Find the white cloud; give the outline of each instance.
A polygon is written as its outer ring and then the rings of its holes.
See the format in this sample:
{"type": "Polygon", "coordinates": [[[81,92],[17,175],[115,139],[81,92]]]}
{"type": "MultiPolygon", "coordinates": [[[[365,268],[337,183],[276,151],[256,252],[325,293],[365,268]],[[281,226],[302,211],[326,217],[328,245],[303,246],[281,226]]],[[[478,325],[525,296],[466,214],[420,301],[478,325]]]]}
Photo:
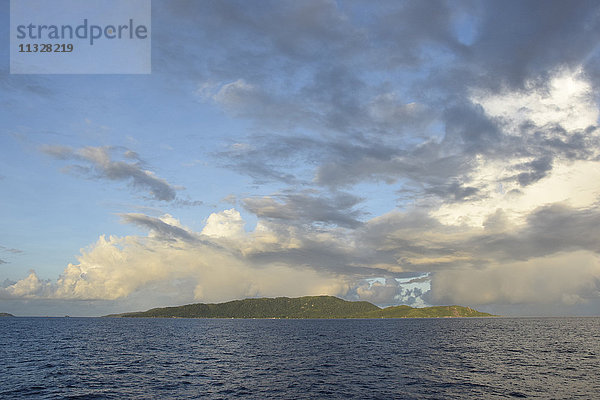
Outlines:
{"type": "Polygon", "coordinates": [[[568,131],[581,130],[597,124],[599,115],[599,110],[594,98],[592,86],[584,77],[582,68],[573,69],[563,68],[554,72],[549,81],[547,86],[538,87],[535,82],[530,82],[525,91],[506,91],[500,94],[490,94],[483,92],[474,91],[472,97],[473,102],[482,106],[487,114],[493,117],[502,118],[509,126],[507,132],[519,136],[519,126],[526,122],[531,122],[540,127],[551,124],[558,124],[568,131]]]}
{"type": "Polygon", "coordinates": [[[425,305],[425,301],[436,303],[453,303],[473,306],[492,303],[579,304],[591,299],[599,299],[600,261],[598,240],[583,233],[574,233],[572,229],[589,230],[585,225],[597,226],[598,214],[555,205],[537,210],[529,216],[524,226],[519,227],[506,220],[504,212],[495,212],[483,228],[464,225],[445,225],[421,211],[395,212],[372,219],[356,230],[338,228],[322,231],[259,219],[255,229],[249,232],[244,230],[244,221],[237,210],[231,209],[211,214],[201,233],[191,231],[171,215],[154,218],[139,214],[124,214],[123,219],[149,230],[148,236],[100,237],[96,243],[81,252],[77,264],[69,264],[55,282],[41,281],[34,272],[22,280],[0,289],[0,297],[31,299],[87,299],[118,300],[144,293],[160,294],[176,303],[195,302],[217,302],[249,297],[293,296],[326,294],[371,301],[381,305],[402,304],[425,305]],[[406,272],[420,273],[423,279],[409,280],[398,279],[406,272]],[[431,271],[431,291],[425,275],[431,271]],[[559,240],[569,234],[569,241],[559,240]],[[383,276],[387,279],[372,279],[383,276]]]}
{"type": "Polygon", "coordinates": [[[27,277],[3,289],[0,288],[0,297],[29,298],[34,298],[38,296],[45,296],[45,289],[47,289],[48,283],[41,281],[34,271],[30,271],[27,277]]]}
{"type": "MultiPolygon", "coordinates": [[[[177,281],[185,281],[189,291],[180,293],[178,301],[201,301],[212,302],[259,296],[344,295],[348,289],[346,281],[331,273],[316,270],[306,265],[293,265],[276,260],[255,265],[237,251],[235,247],[251,246],[255,240],[258,247],[278,243],[278,236],[263,225],[259,225],[256,232],[245,234],[243,230],[244,222],[235,208],[210,215],[202,234],[217,241],[187,241],[179,235],[166,238],[151,231],[148,237],[130,236],[122,237],[102,236],[88,249],[82,249],[77,264],[69,264],[56,282],[42,282],[33,271],[24,279],[5,288],[0,293],[3,297],[49,299],[95,299],[114,300],[124,298],[140,291],[147,290],[170,292],[177,281]],[[222,239],[228,239],[230,246],[225,248],[220,245],[222,239]]],[[[178,221],[168,214],[159,219],[172,228],[162,230],[185,229],[178,221]]],[[[147,216],[143,221],[151,229],[156,226],[156,222],[147,216]]],[[[133,214],[137,222],[142,217],[133,214]]]]}
{"type": "Polygon", "coordinates": [[[208,218],[206,224],[201,233],[204,235],[216,238],[238,238],[243,235],[245,223],[238,211],[232,208],[218,213],[211,214],[208,218]]]}
{"type": "Polygon", "coordinates": [[[427,305],[423,298],[423,294],[429,291],[430,286],[427,274],[418,278],[409,278],[405,279],[393,278],[382,278],[366,279],[355,284],[355,292],[358,299],[368,301],[376,304],[388,306],[390,305],[407,304],[416,307],[422,307],[427,305]]]}
{"type": "MultiPolygon", "coordinates": [[[[245,107],[247,103],[259,93],[257,87],[248,83],[243,79],[238,79],[237,81],[225,84],[218,91],[213,97],[216,102],[228,108],[245,107]]],[[[202,90],[205,90],[204,85],[202,90]]]]}
{"type": "Polygon", "coordinates": [[[600,152],[593,141],[588,148],[578,141],[577,150],[590,153],[584,158],[572,159],[559,151],[551,148],[549,143],[569,149],[569,140],[580,134],[583,140],[590,140],[599,134],[585,129],[596,126],[600,113],[591,85],[580,68],[572,69],[564,68],[553,71],[545,85],[532,81],[522,90],[505,90],[499,93],[473,91],[470,101],[481,106],[488,117],[495,119],[504,134],[519,138],[521,145],[513,150],[519,154],[505,154],[501,157],[476,156],[473,162],[473,169],[463,178],[469,185],[479,188],[479,195],[461,203],[443,204],[430,215],[448,225],[465,224],[480,228],[496,210],[503,210],[506,220],[514,224],[522,224],[530,213],[539,207],[560,202],[574,208],[592,207],[600,197],[600,163],[596,160],[600,152]],[[540,135],[545,139],[541,142],[533,138],[540,135]],[[559,125],[563,130],[552,128],[559,125]],[[540,153],[540,147],[546,149],[540,153]]]}
{"type": "MultiPolygon", "coordinates": [[[[515,182],[506,179],[515,173],[507,162],[486,160],[479,158],[477,167],[471,178],[474,183],[485,188],[484,197],[460,203],[444,204],[437,209],[432,211],[431,215],[445,224],[452,225],[466,224],[475,227],[481,227],[489,217],[499,210],[503,210],[508,221],[514,224],[522,224],[530,213],[538,207],[550,204],[560,203],[577,208],[585,208],[593,206],[600,197],[600,161],[557,161],[549,175],[526,187],[521,187],[515,182]]],[[[512,164],[518,163],[513,160],[512,164]]]]}

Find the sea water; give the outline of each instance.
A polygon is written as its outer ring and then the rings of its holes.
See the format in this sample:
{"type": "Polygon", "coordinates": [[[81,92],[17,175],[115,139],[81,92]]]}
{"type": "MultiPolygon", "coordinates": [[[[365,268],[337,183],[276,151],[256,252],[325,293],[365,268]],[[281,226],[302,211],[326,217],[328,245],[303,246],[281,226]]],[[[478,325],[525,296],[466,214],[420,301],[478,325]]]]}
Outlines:
{"type": "Polygon", "coordinates": [[[285,399],[486,399],[527,398],[558,399],[591,399],[600,397],[600,318],[486,318],[464,319],[283,320],[165,319],[62,318],[0,318],[0,399],[7,399],[285,399]]]}

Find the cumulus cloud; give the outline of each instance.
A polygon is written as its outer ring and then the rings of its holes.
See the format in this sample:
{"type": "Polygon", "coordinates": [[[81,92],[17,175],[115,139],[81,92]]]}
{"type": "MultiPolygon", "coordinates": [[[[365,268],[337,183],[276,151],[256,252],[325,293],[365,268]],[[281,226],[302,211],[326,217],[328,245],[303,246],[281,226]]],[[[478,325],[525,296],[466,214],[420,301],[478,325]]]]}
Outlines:
{"type": "Polygon", "coordinates": [[[27,278],[1,289],[4,298],[69,299],[99,299],[112,300],[124,298],[145,290],[169,291],[179,282],[188,282],[181,291],[180,301],[219,301],[234,298],[261,296],[323,294],[345,296],[360,276],[377,275],[394,269],[392,260],[385,255],[369,260],[378,251],[357,245],[341,231],[315,231],[305,227],[260,220],[253,231],[246,231],[240,213],[233,209],[211,214],[201,232],[192,232],[170,215],[154,218],[139,214],[123,214],[123,221],[149,230],[148,236],[102,237],[78,257],[79,264],[69,264],[58,279],[52,282],[41,282],[33,271],[27,278]]]}
{"type": "Polygon", "coordinates": [[[0,298],[8,299],[15,298],[23,298],[27,299],[32,298],[47,298],[48,296],[52,296],[52,288],[49,281],[43,282],[45,281],[40,280],[35,271],[30,271],[27,277],[16,282],[6,282],[3,288],[0,288],[0,298]]]}
{"type": "Polygon", "coordinates": [[[579,304],[600,299],[597,283],[600,279],[600,240],[593,233],[600,222],[600,215],[596,209],[580,209],[555,204],[537,209],[520,226],[508,221],[501,209],[493,213],[482,227],[443,224],[423,210],[390,213],[374,218],[357,228],[332,228],[325,230],[313,230],[306,226],[281,223],[276,219],[260,219],[253,231],[247,231],[240,214],[235,208],[211,214],[201,232],[193,232],[168,214],[158,218],[137,214],[123,214],[123,221],[149,230],[148,236],[102,237],[78,256],[78,264],[69,264],[57,281],[42,281],[33,271],[23,280],[5,285],[0,291],[2,298],[63,299],[122,299],[149,290],[167,293],[177,286],[178,301],[222,301],[234,298],[261,296],[327,294],[372,301],[380,305],[403,304],[418,305],[448,303],[475,305],[496,303],[579,304]]]}
{"type": "Polygon", "coordinates": [[[244,228],[245,224],[239,212],[232,208],[233,209],[225,210],[219,213],[212,213],[208,218],[206,224],[201,233],[204,235],[215,238],[238,238],[244,234],[244,228]]]}
{"type": "Polygon", "coordinates": [[[47,145],[41,147],[41,151],[59,160],[76,161],[80,163],[69,165],[65,170],[77,173],[89,178],[102,179],[117,181],[127,181],[133,188],[147,192],[153,199],[165,201],[173,201],[176,196],[175,187],[145,168],[143,163],[138,154],[130,150],[111,147],[85,147],[77,149],[65,146],[47,145]],[[120,151],[121,160],[115,158],[120,151]]]}
{"type": "Polygon", "coordinates": [[[401,304],[409,305],[415,307],[421,307],[426,305],[422,296],[428,292],[430,287],[429,282],[428,275],[417,278],[399,279],[401,278],[380,278],[363,280],[356,283],[349,294],[350,298],[363,300],[384,306],[389,306],[401,304]]]}
{"type": "Polygon", "coordinates": [[[0,295],[5,298],[64,299],[98,299],[113,300],[123,298],[142,290],[170,291],[177,281],[187,281],[187,292],[182,292],[179,301],[222,301],[238,298],[261,296],[291,296],[327,294],[342,295],[347,289],[347,284],[330,272],[317,270],[308,266],[291,265],[284,260],[273,260],[267,263],[254,264],[233,248],[224,249],[220,240],[238,238],[240,247],[265,239],[265,229],[254,238],[252,234],[241,238],[239,213],[233,209],[217,214],[212,214],[201,234],[193,234],[207,238],[213,238],[215,242],[190,240],[191,233],[186,232],[170,215],[155,219],[138,215],[125,215],[123,220],[150,228],[149,236],[101,237],[88,249],[82,250],[78,264],[69,264],[55,282],[42,282],[33,271],[27,277],[0,290],[0,295]]]}

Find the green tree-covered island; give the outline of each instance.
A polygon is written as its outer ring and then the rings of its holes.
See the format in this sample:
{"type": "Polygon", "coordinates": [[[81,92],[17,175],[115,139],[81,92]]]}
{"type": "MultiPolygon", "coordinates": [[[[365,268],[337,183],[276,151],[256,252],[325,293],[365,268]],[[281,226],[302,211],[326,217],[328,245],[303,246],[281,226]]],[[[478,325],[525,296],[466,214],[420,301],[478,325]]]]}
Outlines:
{"type": "Polygon", "coordinates": [[[270,318],[293,319],[362,318],[432,318],[455,317],[489,317],[494,315],[461,306],[438,306],[422,308],[415,308],[405,305],[382,308],[365,301],[347,301],[331,296],[305,296],[307,297],[291,298],[284,297],[237,300],[216,304],[193,304],[174,307],[155,308],[147,311],[109,315],[105,317],[136,317],[159,318],[270,318]]]}

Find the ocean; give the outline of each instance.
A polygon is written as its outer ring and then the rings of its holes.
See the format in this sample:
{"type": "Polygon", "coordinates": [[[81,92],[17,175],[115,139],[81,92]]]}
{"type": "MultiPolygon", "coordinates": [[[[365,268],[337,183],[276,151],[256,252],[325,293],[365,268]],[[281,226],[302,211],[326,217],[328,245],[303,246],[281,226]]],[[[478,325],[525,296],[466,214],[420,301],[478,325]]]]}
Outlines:
{"type": "Polygon", "coordinates": [[[0,399],[363,399],[591,399],[600,397],[600,318],[485,318],[463,319],[297,320],[153,319],[72,318],[0,318],[0,399]]]}

